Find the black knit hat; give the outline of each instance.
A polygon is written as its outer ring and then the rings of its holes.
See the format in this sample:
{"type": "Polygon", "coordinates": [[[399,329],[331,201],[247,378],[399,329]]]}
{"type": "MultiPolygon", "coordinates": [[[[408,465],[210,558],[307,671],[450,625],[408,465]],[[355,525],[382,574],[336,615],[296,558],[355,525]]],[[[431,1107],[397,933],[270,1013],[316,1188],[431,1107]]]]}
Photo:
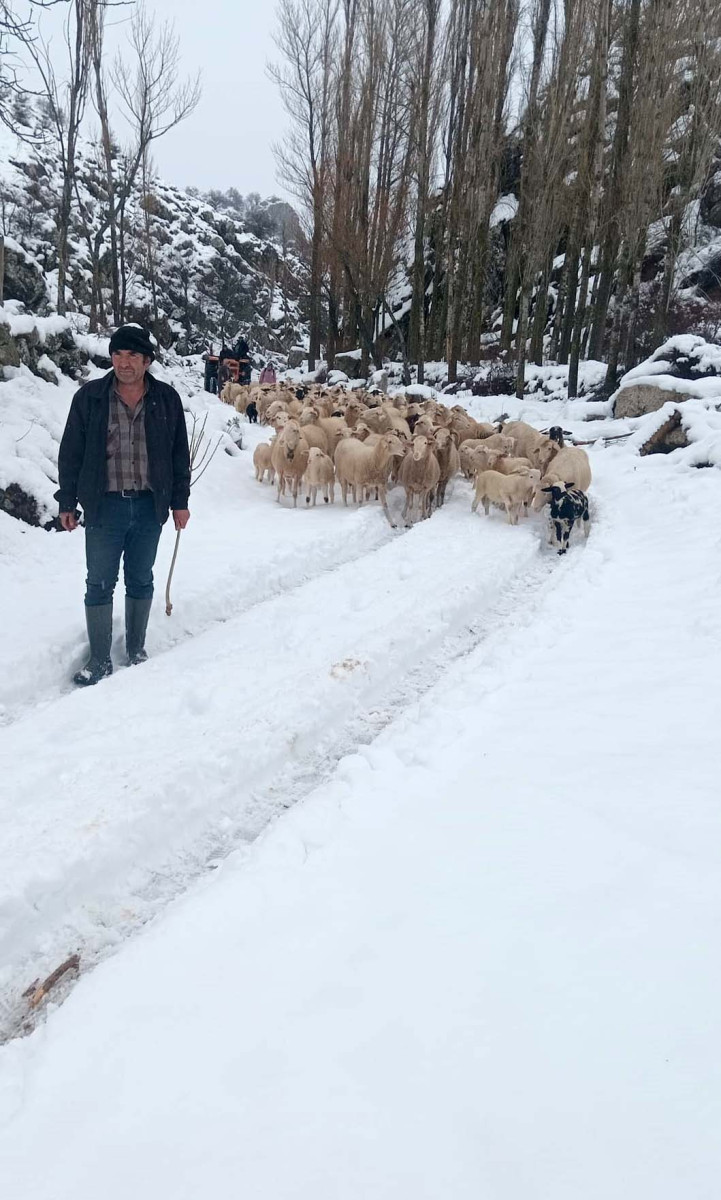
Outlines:
{"type": "Polygon", "coordinates": [[[109,347],[111,356],[114,352],[125,350],[141,354],[152,359],[154,358],[155,348],[151,342],[149,332],[141,326],[134,324],[127,324],[118,328],[110,339],[109,347]]]}

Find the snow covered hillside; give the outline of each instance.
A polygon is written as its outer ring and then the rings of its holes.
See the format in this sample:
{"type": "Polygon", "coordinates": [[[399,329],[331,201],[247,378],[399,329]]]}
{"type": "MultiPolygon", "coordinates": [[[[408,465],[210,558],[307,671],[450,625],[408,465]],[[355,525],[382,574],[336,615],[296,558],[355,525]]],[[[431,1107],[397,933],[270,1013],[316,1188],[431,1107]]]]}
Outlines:
{"type": "MultiPolygon", "coordinates": [[[[68,684],[83,649],[83,534],[53,535],[0,513],[0,720],[0,1034],[0,1194],[18,1200],[106,1200],[253,1196],[254,1200],[478,1200],[716,1199],[719,1174],[721,971],[715,945],[721,907],[716,739],[721,713],[718,525],[721,473],[694,464],[713,460],[716,405],[690,409],[688,450],[640,456],[638,451],[659,414],[614,418],[613,402],[461,397],[475,417],[522,416],[542,428],[557,422],[590,447],[592,534],[560,559],[548,550],[541,515],[510,527],[500,513],[470,514],[471,485],[459,477],[445,508],[409,530],[391,530],[378,505],[291,510],[252,477],[252,448],[268,431],[241,423],[242,450],[227,432],[229,409],[199,390],[197,366],[164,368],[223,444],[191,496],[192,521],[182,536],[169,619],[160,599],[174,539],[166,529],[158,556],[148,662],[79,693],[68,684]],[[74,952],[80,955],[80,980],[67,976],[34,1015],[24,992],[74,952]]],[[[49,491],[54,441],[73,391],[19,371],[8,384],[20,418],[38,410],[28,441],[49,491]]]]}
{"type": "MultiPolygon", "coordinates": [[[[299,245],[297,216],[276,198],[257,202],[256,208],[244,218],[198,194],[154,178],[143,190],[139,179],[128,200],[124,215],[127,234],[125,253],[127,281],[126,318],[150,325],[163,346],[174,345],[184,353],[202,350],[209,340],[235,336],[241,325],[253,342],[273,351],[286,350],[305,335],[304,305],[306,269],[299,245]]],[[[22,301],[31,311],[43,314],[55,304],[57,285],[57,233],[54,215],[61,186],[60,165],[48,145],[29,146],[0,126],[0,218],[5,239],[5,299],[22,301]]],[[[81,137],[77,153],[75,204],[70,236],[69,312],[89,318],[93,310],[93,281],[95,272],[103,292],[103,312],[95,312],[101,328],[112,319],[110,300],[110,238],[105,211],[107,200],[101,146],[81,137]]],[[[26,122],[33,127],[39,119],[31,109],[26,122]]]]}

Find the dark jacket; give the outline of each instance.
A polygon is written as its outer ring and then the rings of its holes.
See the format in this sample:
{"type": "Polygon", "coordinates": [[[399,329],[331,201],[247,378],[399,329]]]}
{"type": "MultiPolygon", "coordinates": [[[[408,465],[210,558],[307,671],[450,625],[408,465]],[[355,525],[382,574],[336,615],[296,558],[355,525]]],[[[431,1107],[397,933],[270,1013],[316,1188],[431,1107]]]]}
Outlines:
{"type": "MultiPolygon", "coordinates": [[[[115,376],[113,370],[102,378],[83,385],[74,396],[59,450],[59,489],[55,494],[61,512],[73,512],[79,502],[85,513],[86,524],[91,524],[98,519],[102,499],[107,489],[107,438],[110,390],[115,376]]],[[[145,426],[150,484],[153,492],[158,522],[164,524],[170,509],[187,509],[190,489],[190,462],[187,432],[181,400],[177,392],[148,373],[145,403],[145,426]]]]}

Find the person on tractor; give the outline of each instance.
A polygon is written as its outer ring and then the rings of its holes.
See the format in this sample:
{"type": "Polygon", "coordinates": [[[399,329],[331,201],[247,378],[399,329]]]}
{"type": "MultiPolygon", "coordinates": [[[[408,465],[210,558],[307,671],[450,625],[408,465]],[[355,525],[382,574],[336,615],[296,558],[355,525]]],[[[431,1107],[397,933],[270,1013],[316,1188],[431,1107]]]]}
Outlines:
{"type": "Polygon", "coordinates": [[[212,394],[217,394],[218,390],[218,370],[219,360],[218,356],[214,354],[212,348],[202,355],[205,363],[204,374],[204,389],[212,394]]]}
{"type": "Polygon", "coordinates": [[[239,363],[235,351],[228,347],[223,347],[219,355],[218,372],[217,378],[218,394],[220,394],[226,382],[230,381],[235,382],[239,382],[239,363]]]}
{"type": "Polygon", "coordinates": [[[249,384],[251,381],[251,371],[250,352],[248,344],[245,338],[241,336],[236,344],[234,348],[234,357],[240,363],[238,378],[238,382],[242,384],[249,384]]]}

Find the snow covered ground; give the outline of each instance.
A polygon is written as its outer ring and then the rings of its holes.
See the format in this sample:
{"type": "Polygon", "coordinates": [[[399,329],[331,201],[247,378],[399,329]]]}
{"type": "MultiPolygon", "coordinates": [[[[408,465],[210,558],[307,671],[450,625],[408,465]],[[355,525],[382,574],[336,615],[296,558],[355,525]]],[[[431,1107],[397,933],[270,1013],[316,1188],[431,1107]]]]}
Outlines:
{"type": "MultiPolygon", "coordinates": [[[[561,561],[543,550],[540,517],[516,527],[470,514],[470,487],[460,480],[446,509],[408,532],[390,530],[378,509],[291,511],[252,480],[251,447],[265,432],[246,428],[246,449],[236,457],[220,452],[192,495],[192,521],[182,540],[170,620],[158,601],[151,621],[149,663],[78,694],[66,682],[82,653],[82,535],[49,535],[0,516],[3,603],[0,753],[0,991],[5,1034],[17,1031],[23,989],[78,949],[88,970],[42,1026],[0,1049],[0,1194],[15,1200],[108,1200],[253,1196],[254,1200],[466,1200],[715,1199],[721,1167],[721,964],[715,949],[720,912],[717,730],[721,718],[720,475],[668,457],[640,459],[624,444],[593,448],[593,534],[561,561]]],[[[595,435],[614,426],[574,424],[584,405],[524,402],[525,417],[595,435]]],[[[173,543],[169,530],[162,542],[156,579],[162,584],[173,543]]],[[[499,401],[477,400],[474,414],[496,415],[499,401]]],[[[211,401],[211,422],[219,429],[228,413],[211,401]]]]}

